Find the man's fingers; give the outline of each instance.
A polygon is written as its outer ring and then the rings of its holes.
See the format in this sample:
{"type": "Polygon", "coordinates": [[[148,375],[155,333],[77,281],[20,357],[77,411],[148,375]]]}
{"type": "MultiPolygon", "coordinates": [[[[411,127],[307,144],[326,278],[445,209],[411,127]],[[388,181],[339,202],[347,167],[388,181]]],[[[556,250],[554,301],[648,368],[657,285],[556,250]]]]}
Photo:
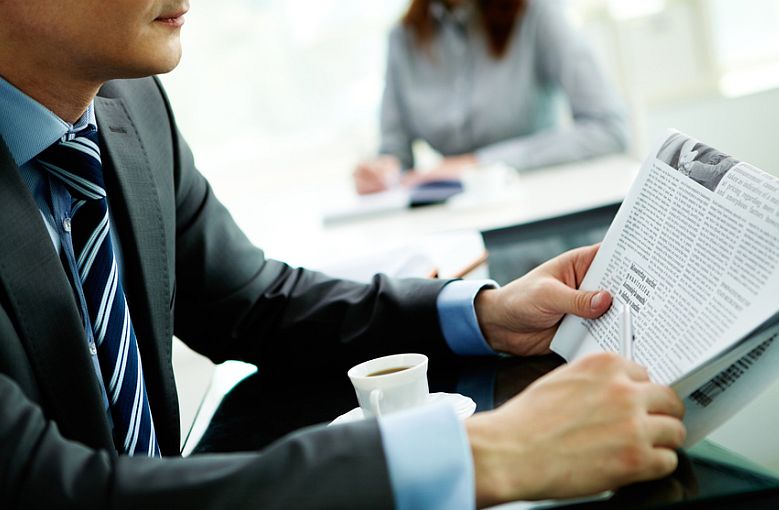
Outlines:
{"type": "Polygon", "coordinates": [[[634,362],[629,360],[624,360],[625,371],[630,379],[636,382],[643,383],[648,383],[650,380],[649,373],[645,367],[634,362]]]}
{"type": "Polygon", "coordinates": [[[601,245],[599,243],[593,245],[581,247],[573,250],[574,258],[574,269],[576,282],[576,286],[578,287],[588,270],[601,245]]]}
{"type": "Polygon", "coordinates": [[[552,307],[556,311],[562,314],[573,314],[585,318],[597,318],[607,311],[611,304],[612,298],[608,292],[604,291],[584,291],[571,288],[561,282],[557,281],[553,287],[554,291],[548,296],[546,300],[552,307]]]}
{"type": "Polygon", "coordinates": [[[568,283],[570,287],[578,288],[587,272],[600,247],[600,243],[596,244],[572,249],[550,260],[541,267],[546,266],[550,272],[568,283]]]}
{"type": "Polygon", "coordinates": [[[678,464],[678,455],[674,449],[662,447],[656,447],[651,451],[648,467],[641,480],[649,480],[667,476],[674,472],[678,464]]]}
{"type": "Polygon", "coordinates": [[[651,415],[647,417],[647,433],[653,446],[673,449],[680,448],[683,444],[686,437],[686,430],[682,422],[678,419],[670,416],[660,415],[651,415]]]}
{"type": "Polygon", "coordinates": [[[647,384],[645,392],[645,402],[647,406],[647,412],[654,414],[662,414],[680,418],[684,417],[684,406],[682,401],[670,387],[654,384],[647,384]]]}

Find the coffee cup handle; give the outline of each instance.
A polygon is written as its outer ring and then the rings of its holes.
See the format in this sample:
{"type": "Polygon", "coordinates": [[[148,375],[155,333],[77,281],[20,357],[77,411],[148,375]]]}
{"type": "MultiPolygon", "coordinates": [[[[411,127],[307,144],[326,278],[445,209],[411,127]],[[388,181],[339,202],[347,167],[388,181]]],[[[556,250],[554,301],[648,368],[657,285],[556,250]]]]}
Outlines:
{"type": "Polygon", "coordinates": [[[383,392],[379,389],[375,389],[371,391],[369,398],[370,406],[371,410],[376,417],[381,416],[380,407],[380,402],[383,398],[383,392]]]}

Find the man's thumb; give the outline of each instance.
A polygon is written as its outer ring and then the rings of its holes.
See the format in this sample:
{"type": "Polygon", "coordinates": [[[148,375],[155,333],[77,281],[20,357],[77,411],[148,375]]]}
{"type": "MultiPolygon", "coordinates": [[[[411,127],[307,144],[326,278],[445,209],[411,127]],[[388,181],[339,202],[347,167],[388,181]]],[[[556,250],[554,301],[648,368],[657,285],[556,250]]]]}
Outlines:
{"type": "Polygon", "coordinates": [[[597,318],[607,311],[612,301],[611,295],[606,291],[586,291],[571,289],[569,288],[565,298],[565,312],[570,313],[585,318],[597,318]]]}

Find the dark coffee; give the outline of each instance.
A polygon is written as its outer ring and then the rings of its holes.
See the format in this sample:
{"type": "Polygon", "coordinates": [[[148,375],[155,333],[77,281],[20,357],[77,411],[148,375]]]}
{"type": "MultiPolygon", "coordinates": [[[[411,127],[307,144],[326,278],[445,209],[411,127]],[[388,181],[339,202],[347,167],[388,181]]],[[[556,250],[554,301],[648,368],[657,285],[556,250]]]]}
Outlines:
{"type": "Polygon", "coordinates": [[[406,366],[408,367],[395,367],[384,369],[377,371],[371,373],[367,375],[367,377],[380,376],[402,371],[411,368],[411,367],[406,366]]]}

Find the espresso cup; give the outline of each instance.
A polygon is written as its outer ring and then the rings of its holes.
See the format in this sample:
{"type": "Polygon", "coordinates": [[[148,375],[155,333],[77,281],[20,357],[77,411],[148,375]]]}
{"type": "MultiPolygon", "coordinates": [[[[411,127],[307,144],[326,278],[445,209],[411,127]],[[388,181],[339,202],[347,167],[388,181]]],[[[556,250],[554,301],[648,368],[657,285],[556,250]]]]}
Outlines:
{"type": "Polygon", "coordinates": [[[360,407],[366,417],[377,417],[415,407],[427,403],[429,392],[427,377],[428,358],[424,354],[408,353],[385,356],[370,360],[354,366],[348,371],[348,375],[354,387],[360,407]]]}

